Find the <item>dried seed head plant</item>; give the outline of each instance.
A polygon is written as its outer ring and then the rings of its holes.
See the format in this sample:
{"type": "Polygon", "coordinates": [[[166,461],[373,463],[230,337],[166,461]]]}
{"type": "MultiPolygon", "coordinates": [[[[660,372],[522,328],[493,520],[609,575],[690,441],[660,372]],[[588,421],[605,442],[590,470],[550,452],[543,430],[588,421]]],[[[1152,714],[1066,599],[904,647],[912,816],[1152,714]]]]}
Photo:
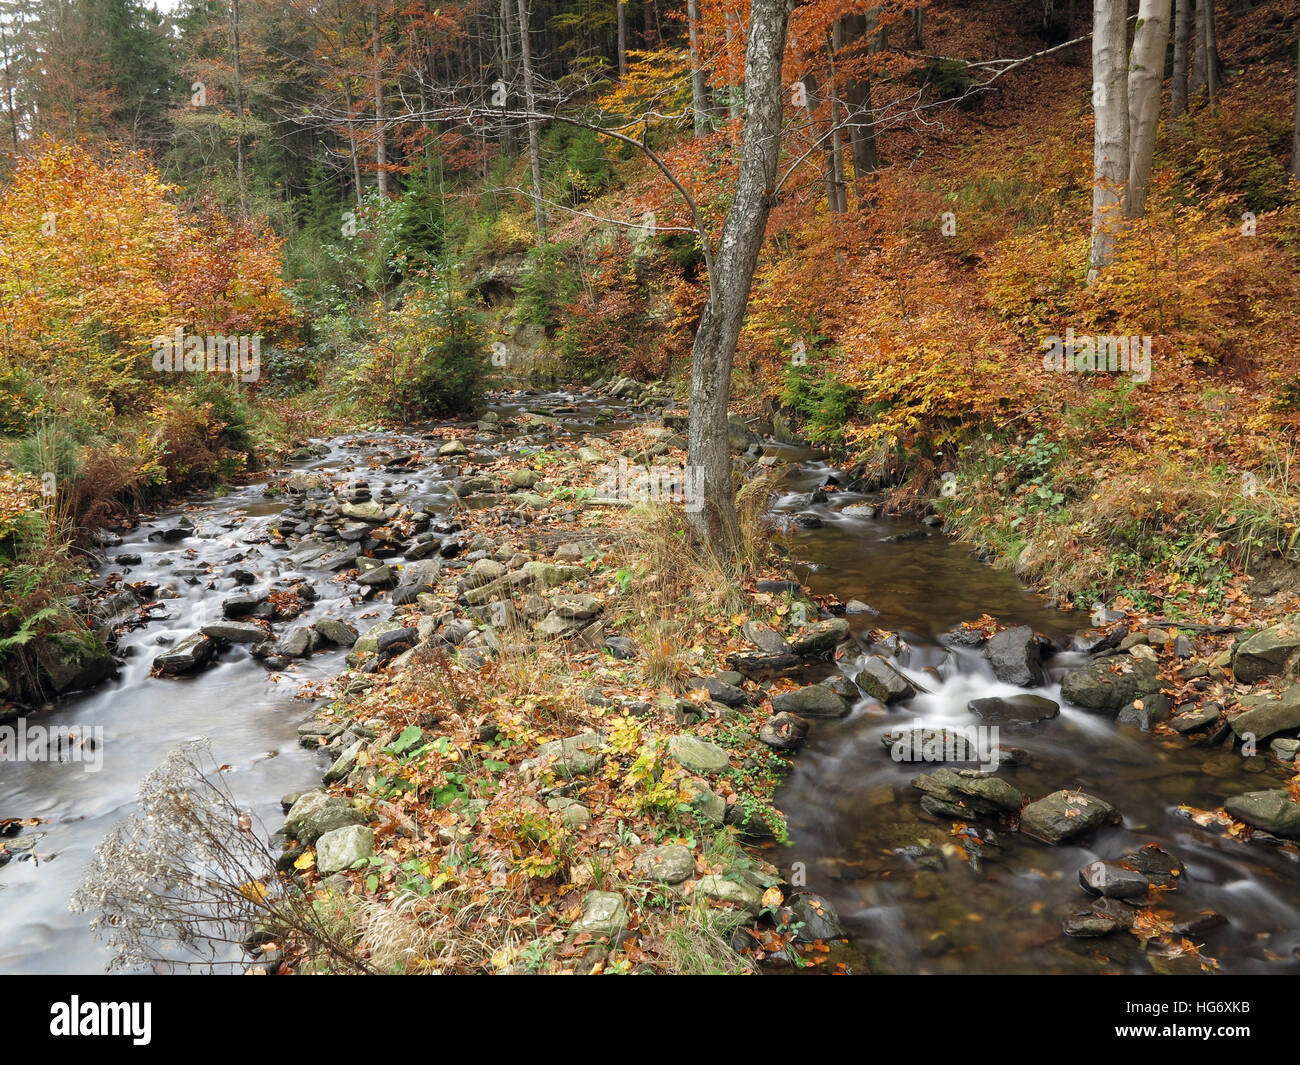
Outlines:
{"type": "Polygon", "coordinates": [[[241,966],[239,946],[249,941],[290,943],[304,948],[335,972],[362,973],[372,970],[354,951],[352,930],[325,919],[316,901],[288,876],[278,872],[264,826],[239,802],[227,785],[206,741],[194,741],[176,748],[142,781],[138,794],[139,807],[102,841],[70,903],[73,912],[92,914],[91,928],[111,949],[110,970],[199,968],[214,971],[241,966]]]}

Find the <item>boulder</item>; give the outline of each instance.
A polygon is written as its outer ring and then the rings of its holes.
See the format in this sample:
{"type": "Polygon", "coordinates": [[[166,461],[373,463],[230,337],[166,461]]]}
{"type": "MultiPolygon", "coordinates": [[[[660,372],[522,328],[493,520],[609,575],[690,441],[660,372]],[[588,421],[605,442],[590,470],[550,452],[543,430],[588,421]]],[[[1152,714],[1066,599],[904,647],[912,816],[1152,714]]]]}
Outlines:
{"type": "Polygon", "coordinates": [[[669,844],[652,848],[637,857],[633,865],[633,875],[644,880],[657,880],[671,884],[678,884],[694,875],[695,867],[694,855],[690,849],[680,844],[669,844]]]}
{"type": "Polygon", "coordinates": [[[155,658],[152,667],[155,673],[162,676],[177,676],[196,671],[204,666],[214,655],[216,648],[216,642],[199,632],[195,632],[186,637],[173,647],[155,658]]]}
{"type": "Polygon", "coordinates": [[[992,697],[970,700],[967,705],[970,712],[983,721],[999,725],[1012,725],[1033,723],[1057,717],[1059,713],[1059,705],[1052,700],[1034,695],[1017,695],[1006,697],[992,697]]]}
{"type": "Polygon", "coordinates": [[[1300,615],[1285,619],[1280,623],[1256,633],[1237,645],[1233,654],[1232,665],[1234,677],[1239,683],[1252,684],[1267,677],[1282,675],[1295,677],[1300,660],[1300,615]]]}
{"type": "Polygon", "coordinates": [[[1237,704],[1245,710],[1228,721],[1238,739],[1252,734],[1257,742],[1284,731],[1300,728],[1300,684],[1290,686],[1278,699],[1265,696],[1246,696],[1239,699],[1237,704]]]}
{"type": "Polygon", "coordinates": [[[323,876],[349,869],[354,863],[372,856],[374,847],[374,832],[366,825],[348,825],[326,832],[316,840],[316,869],[323,876]]]}
{"type": "Polygon", "coordinates": [[[1106,823],[1117,819],[1117,813],[1113,807],[1099,798],[1083,792],[1062,789],[1027,805],[1021,812],[1021,831],[1052,845],[1056,845],[1088,833],[1106,823]]]}
{"type": "Polygon", "coordinates": [[[761,726],[758,737],[761,742],[775,749],[782,750],[794,750],[801,746],[807,734],[809,727],[808,722],[794,713],[783,712],[774,715],[761,726]]]}
{"type": "Polygon", "coordinates": [[[847,700],[824,685],[817,684],[808,686],[774,696],[771,701],[773,710],[779,714],[793,714],[805,717],[840,718],[848,715],[852,706],[847,700]]]}
{"type": "Polygon", "coordinates": [[[319,837],[329,832],[346,826],[364,824],[364,817],[347,802],[322,790],[317,789],[304,793],[295,800],[286,818],[284,829],[285,834],[307,845],[313,845],[319,837]]]}
{"type": "Polygon", "coordinates": [[[867,657],[863,664],[863,668],[854,679],[856,684],[869,695],[886,704],[911,698],[916,694],[916,690],[910,682],[881,656],[873,655],[867,657]]]}
{"type": "Polygon", "coordinates": [[[1134,700],[1158,693],[1161,686],[1155,662],[1126,655],[1099,659],[1081,669],[1067,674],[1063,679],[1061,689],[1063,698],[1071,704],[1087,709],[1116,712],[1134,700]]]}
{"type": "Polygon", "coordinates": [[[989,639],[985,645],[984,652],[999,680],[1021,687],[1034,687],[1042,684],[1044,679],[1041,661],[1040,644],[1032,629],[1026,625],[1002,630],[989,639]]]}
{"type": "Polygon", "coordinates": [[[727,751],[715,744],[687,733],[672,735],[669,740],[669,753],[677,762],[690,772],[702,775],[720,773],[730,765],[730,757],[727,751]]]}
{"type": "Polygon", "coordinates": [[[1224,804],[1225,810],[1234,817],[1254,827],[1287,839],[1300,839],[1300,803],[1295,802],[1286,790],[1277,789],[1252,792],[1228,798],[1224,804]]]}

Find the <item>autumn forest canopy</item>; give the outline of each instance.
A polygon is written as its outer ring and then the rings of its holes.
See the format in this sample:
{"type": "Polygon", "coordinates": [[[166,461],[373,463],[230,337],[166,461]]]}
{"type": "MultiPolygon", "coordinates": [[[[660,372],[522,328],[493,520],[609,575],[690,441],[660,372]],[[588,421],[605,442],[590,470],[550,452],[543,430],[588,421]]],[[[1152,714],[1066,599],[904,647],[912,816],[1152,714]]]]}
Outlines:
{"type": "MultiPolygon", "coordinates": [[[[326,792],[294,811],[271,873],[191,903],[259,923],[286,883],[316,891],[329,877],[348,901],[295,918],[248,949],[268,971],[732,971],[788,965],[855,971],[988,971],[998,938],[951,914],[893,957],[884,941],[854,955],[834,910],[934,824],[947,839],[908,899],[965,898],[960,878],[932,887],[945,861],[979,878],[997,832],[1054,845],[1123,820],[1082,782],[926,777],[910,827],[857,836],[863,854],[826,856],[833,840],[787,759],[821,724],[944,702],[964,654],[1000,686],[968,701],[978,726],[1056,727],[1060,704],[1101,712],[1157,738],[1230,755],[1210,794],[1120,789],[1114,800],[1177,808],[1236,847],[1263,832],[1293,853],[1300,835],[1299,682],[1300,550],[1300,0],[189,0],[0,0],[0,720],[124,675],[132,633],[162,618],[175,625],[125,692],[255,663],[339,716],[295,736],[330,755],[326,792]],[[792,847],[839,887],[808,895],[766,847],[792,847]],[[1245,793],[1237,752],[1272,741],[1266,790],[1245,793]],[[372,833],[347,863],[317,838],[372,833]],[[329,680],[300,672],[335,651],[348,668],[329,680]],[[675,891],[728,915],[683,919],[675,891]],[[177,543],[176,571],[150,552],[177,543]],[[230,553],[209,558],[202,528],[230,553]]],[[[1064,935],[1141,941],[1141,958],[1099,946],[1086,971],[1207,971],[1219,965],[1196,923],[1160,908],[1184,872],[1116,834],[1114,868],[1077,873],[1090,897],[1113,902],[1109,877],[1143,874],[1130,905],[1071,912],[1064,935]]],[[[157,962],[160,934],[207,943],[190,919],[130,911],[153,889],[100,863],[101,890],[79,889],[83,907],[112,916],[117,964],[157,962]]],[[[190,748],[150,776],[155,803],[204,776],[190,748]]],[[[1062,961],[1027,930],[1019,949],[1033,971],[1083,971],[1081,948],[1062,961]]],[[[214,819],[138,846],[178,858],[198,832],[238,850],[214,819]]],[[[1250,922],[1236,926],[1293,966],[1300,946],[1250,922]]],[[[240,825],[238,788],[210,798],[240,825]]],[[[903,806],[904,777],[871,782],[903,806]]],[[[848,798],[825,817],[870,818],[848,798]]],[[[886,884],[859,912],[896,904],[886,884]]],[[[1033,910],[1059,940],[1063,914],[1033,910]]]]}

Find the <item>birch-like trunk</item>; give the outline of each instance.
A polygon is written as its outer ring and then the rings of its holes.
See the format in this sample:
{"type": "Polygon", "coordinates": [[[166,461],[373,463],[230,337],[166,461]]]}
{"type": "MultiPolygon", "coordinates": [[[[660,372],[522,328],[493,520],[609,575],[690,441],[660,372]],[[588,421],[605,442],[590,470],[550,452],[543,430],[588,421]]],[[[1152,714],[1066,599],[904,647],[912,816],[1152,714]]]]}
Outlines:
{"type": "Polygon", "coordinates": [[[722,558],[731,557],[739,545],[740,533],[735,507],[728,429],[728,409],[732,364],[775,191],[783,105],[782,64],[792,0],[752,0],[747,43],[743,143],[734,197],[726,216],[709,280],[710,294],[696,334],[692,358],[689,423],[688,474],[699,498],[688,499],[687,516],[693,531],[722,558]]]}
{"type": "Polygon", "coordinates": [[[1095,120],[1093,196],[1088,280],[1091,284],[1113,258],[1115,242],[1123,221],[1123,200],[1129,173],[1128,130],[1126,5],[1123,0],[1095,0],[1092,43],[1093,73],[1092,94],[1095,120]]]}
{"type": "Polygon", "coordinates": [[[1163,77],[1170,27],[1170,0],[1140,0],[1138,16],[1128,74],[1129,141],[1129,169],[1125,213],[1128,218],[1140,217],[1144,211],[1149,188],[1157,133],[1163,77]]]}
{"type": "Polygon", "coordinates": [[[1173,68],[1171,90],[1171,117],[1178,117],[1187,112],[1189,76],[1189,57],[1190,53],[1193,21],[1193,0],[1176,0],[1175,13],[1173,68]]]}

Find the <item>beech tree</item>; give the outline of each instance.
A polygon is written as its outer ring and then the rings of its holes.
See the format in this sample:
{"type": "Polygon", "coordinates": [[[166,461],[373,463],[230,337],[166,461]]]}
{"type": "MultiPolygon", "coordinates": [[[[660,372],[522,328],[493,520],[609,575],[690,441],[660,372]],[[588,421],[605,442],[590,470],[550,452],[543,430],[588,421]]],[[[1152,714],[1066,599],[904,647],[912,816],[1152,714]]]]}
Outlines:
{"type": "Polygon", "coordinates": [[[1115,241],[1121,225],[1123,204],[1129,173],[1129,113],[1127,87],[1126,6],[1122,0],[1094,0],[1094,17],[1092,41],[1093,74],[1092,97],[1095,117],[1093,194],[1089,270],[1090,284],[1112,259],[1115,241]]]}
{"type": "Polygon", "coordinates": [[[1161,91],[1170,27],[1170,0],[1141,0],[1128,73],[1129,149],[1129,169],[1125,213],[1129,218],[1142,216],[1150,184],[1161,99],[1161,91]]]}

